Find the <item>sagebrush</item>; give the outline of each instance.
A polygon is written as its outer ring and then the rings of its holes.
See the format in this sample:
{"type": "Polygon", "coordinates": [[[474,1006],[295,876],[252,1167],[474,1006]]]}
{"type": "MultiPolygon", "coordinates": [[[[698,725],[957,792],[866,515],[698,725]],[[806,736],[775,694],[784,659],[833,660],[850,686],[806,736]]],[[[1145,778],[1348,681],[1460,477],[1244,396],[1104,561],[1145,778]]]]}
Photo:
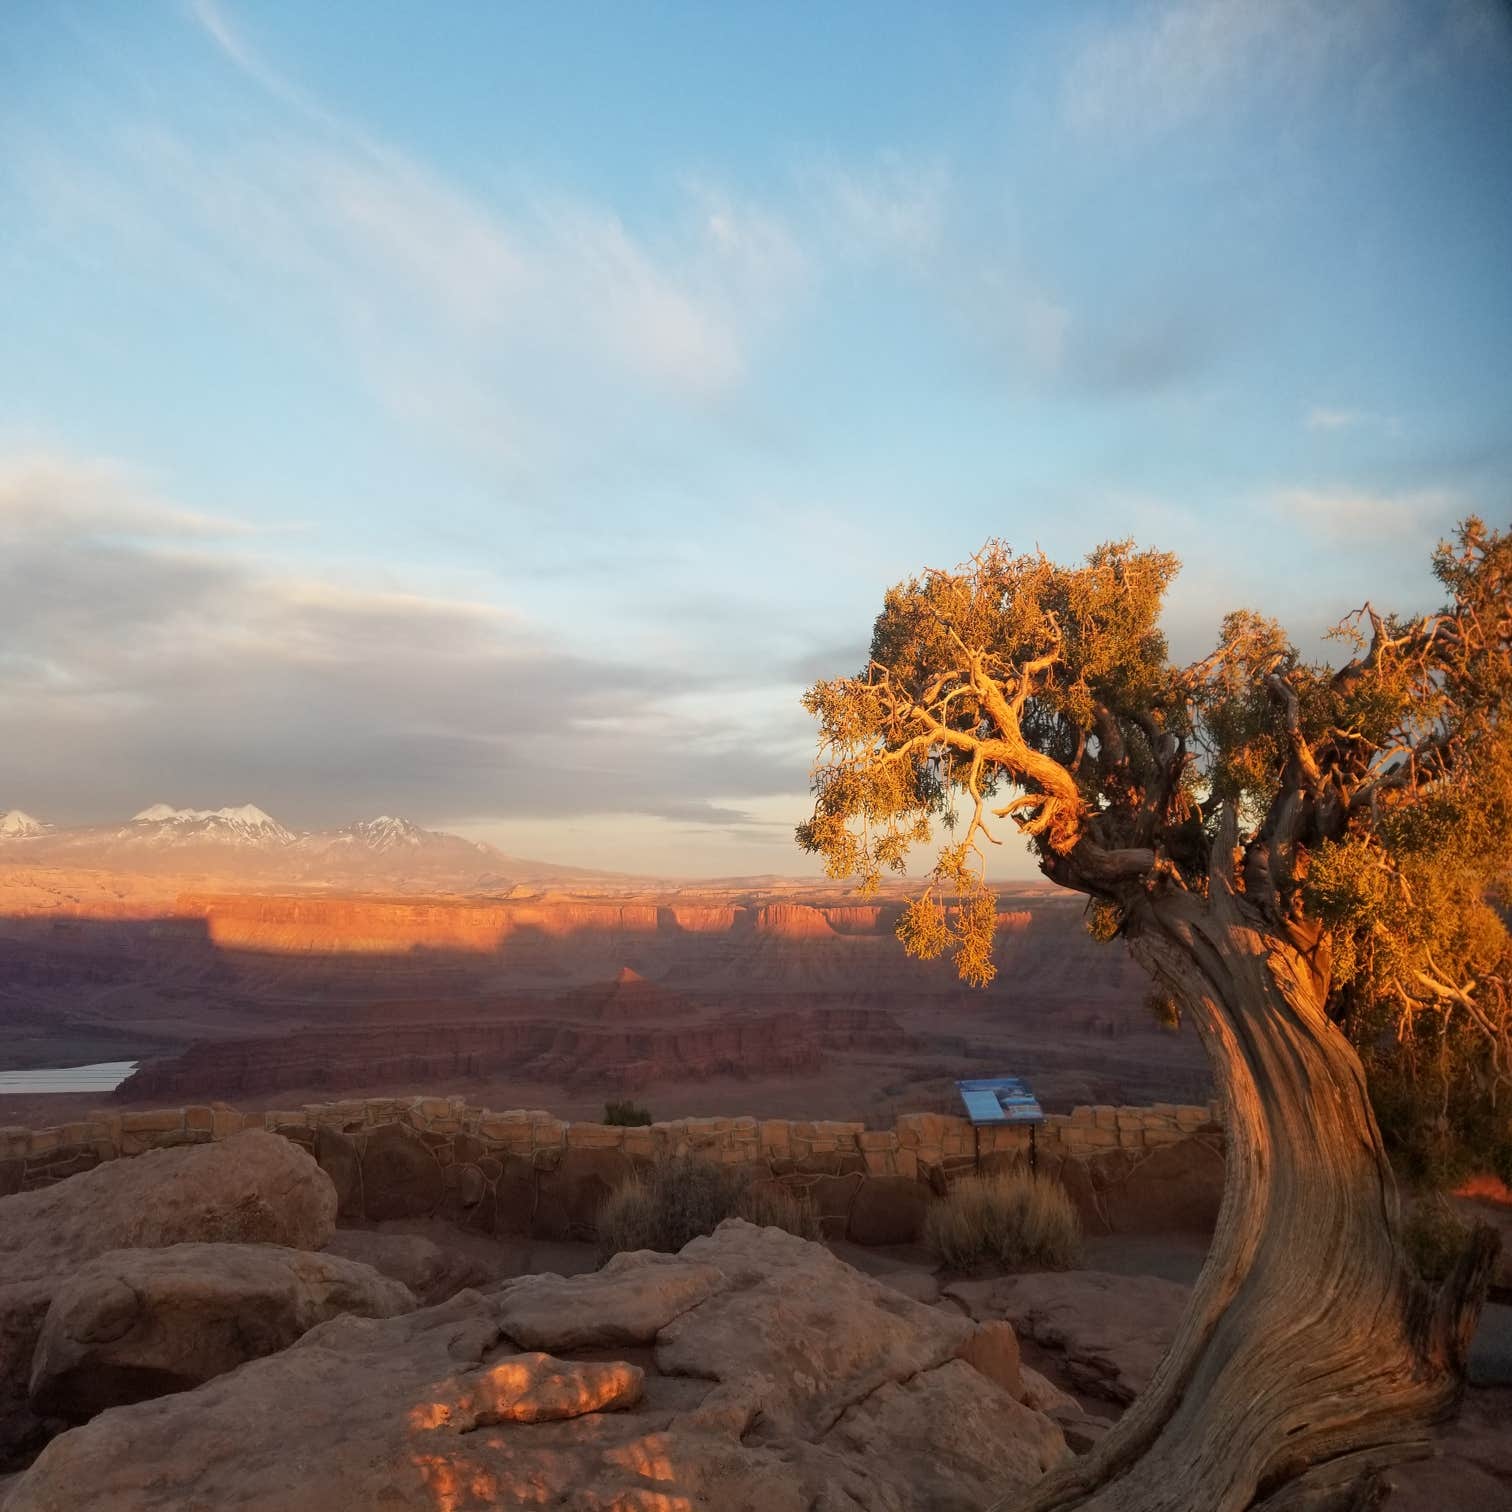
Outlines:
{"type": "Polygon", "coordinates": [[[599,1250],[602,1256],[640,1248],[675,1253],[692,1238],[711,1233],[726,1218],[739,1217],[761,1226],[775,1226],[806,1239],[818,1238],[818,1223],[811,1204],[770,1179],[756,1180],[750,1172],[690,1156],[670,1157],[622,1182],[605,1200],[598,1213],[599,1250]]]}
{"type": "Polygon", "coordinates": [[[926,1215],[925,1242],[946,1266],[962,1271],[1031,1266],[1061,1270],[1077,1264],[1081,1249],[1081,1226],[1067,1191],[1059,1182],[1019,1170],[988,1176],[968,1176],[956,1182],[946,1196],[931,1203],[926,1215]]]}

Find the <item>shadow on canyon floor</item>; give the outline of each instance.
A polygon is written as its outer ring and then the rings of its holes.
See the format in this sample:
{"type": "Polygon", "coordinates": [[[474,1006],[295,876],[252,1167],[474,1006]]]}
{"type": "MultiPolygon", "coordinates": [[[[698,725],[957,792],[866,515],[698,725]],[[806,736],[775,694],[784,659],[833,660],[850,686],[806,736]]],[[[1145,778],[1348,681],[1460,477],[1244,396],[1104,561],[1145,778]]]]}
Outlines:
{"type": "MultiPolygon", "coordinates": [[[[402,1090],[455,1091],[494,1106],[542,1105],[570,1115],[597,1113],[607,1098],[632,1092],[662,1116],[740,1111],[888,1120],[900,1108],[954,1108],[953,1079],[1007,1069],[1030,1077],[1047,1105],[1205,1099],[1209,1078],[1195,1035],[1160,1029],[1143,1006],[1144,979],[1122,948],[1097,946],[1081,931],[1078,908],[1053,897],[1003,915],[996,983],[982,993],[963,988],[946,964],[909,961],[891,934],[896,905],[606,903],[181,894],[167,908],[112,918],[99,907],[0,917],[0,1068],[26,1068],[132,1057],[144,1063],[119,1100],[142,1103],[226,1099],[244,1108],[402,1090]]],[[[48,1122],[74,1111],[66,1096],[4,1098],[2,1121],[48,1122]]]]}

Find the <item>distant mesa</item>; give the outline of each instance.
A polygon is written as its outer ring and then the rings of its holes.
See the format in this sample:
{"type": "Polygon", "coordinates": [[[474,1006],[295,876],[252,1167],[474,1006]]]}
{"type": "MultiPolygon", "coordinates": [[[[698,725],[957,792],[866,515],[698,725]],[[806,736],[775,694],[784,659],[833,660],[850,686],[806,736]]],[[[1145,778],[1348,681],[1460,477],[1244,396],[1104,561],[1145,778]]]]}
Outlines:
{"type": "Polygon", "coordinates": [[[793,939],[829,938],[836,933],[826,912],[810,905],[794,903],[779,903],[762,906],[758,911],[755,924],[758,933],[793,939]]]}
{"type": "Polygon", "coordinates": [[[693,1012],[693,1006],[686,998],[651,981],[626,964],[621,967],[613,982],[604,986],[582,988],[569,995],[570,1006],[588,1011],[601,1020],[618,1021],[687,1017],[693,1012]]]}

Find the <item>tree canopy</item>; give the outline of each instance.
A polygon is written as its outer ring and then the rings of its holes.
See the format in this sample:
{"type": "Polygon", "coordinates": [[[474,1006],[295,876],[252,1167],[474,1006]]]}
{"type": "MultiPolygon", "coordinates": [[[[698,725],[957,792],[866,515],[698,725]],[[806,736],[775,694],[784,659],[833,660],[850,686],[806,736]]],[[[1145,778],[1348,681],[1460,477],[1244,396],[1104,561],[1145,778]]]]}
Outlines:
{"type": "Polygon", "coordinates": [[[978,986],[991,981],[996,897],[986,878],[986,853],[1009,824],[1028,839],[1046,876],[1089,897],[1094,933],[1130,933],[1153,902],[1176,892],[1205,894],[1219,868],[1263,928],[1305,955],[1324,984],[1329,1015],[1348,1031],[1379,1088],[1378,1106],[1404,1105],[1401,1139],[1426,1160],[1469,1137],[1512,1175],[1512,945],[1499,904],[1512,852],[1512,538],[1472,517],[1432,557],[1445,600],[1438,611],[1406,618],[1365,604],[1336,628],[1340,665],[1306,659],[1276,622],[1244,609],[1225,617],[1213,652],[1189,666],[1172,663],[1160,622],[1178,559],[1125,541],[1102,545],[1072,567],[992,541],[957,571],[930,570],[889,590],[874,627],[868,665],[855,675],[817,682],[803,700],[820,725],[813,812],[797,835],[835,877],[859,876],[865,890],[904,868],[914,846],[934,846],[931,879],[897,927],[908,952],[928,958],[950,952],[960,977],[978,986]],[[1215,844],[1225,810],[1239,841],[1231,855],[1215,844]]]}

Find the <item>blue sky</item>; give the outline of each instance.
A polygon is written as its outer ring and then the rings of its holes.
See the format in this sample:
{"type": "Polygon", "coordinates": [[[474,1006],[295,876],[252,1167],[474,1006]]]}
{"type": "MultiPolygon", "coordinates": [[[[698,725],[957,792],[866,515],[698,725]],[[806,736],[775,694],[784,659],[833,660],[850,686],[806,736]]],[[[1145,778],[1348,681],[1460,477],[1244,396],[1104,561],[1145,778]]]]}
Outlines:
{"type": "Polygon", "coordinates": [[[549,859],[689,875],[806,871],[790,833],[805,807],[812,734],[796,698],[812,676],[855,670],[884,586],[922,566],[956,563],[992,535],[1068,557],[1127,533],[1185,560],[1167,623],[1177,650],[1199,654],[1227,607],[1276,613],[1305,640],[1366,598],[1409,609],[1429,603],[1428,549],[1467,510],[1505,521],[1512,487],[1512,25],[1490,0],[1192,0],[1020,7],[131,4],[13,5],[0,23],[0,800],[65,823],[118,816],[160,799],[197,806],[254,801],[297,826],[394,811],[549,859]]]}

